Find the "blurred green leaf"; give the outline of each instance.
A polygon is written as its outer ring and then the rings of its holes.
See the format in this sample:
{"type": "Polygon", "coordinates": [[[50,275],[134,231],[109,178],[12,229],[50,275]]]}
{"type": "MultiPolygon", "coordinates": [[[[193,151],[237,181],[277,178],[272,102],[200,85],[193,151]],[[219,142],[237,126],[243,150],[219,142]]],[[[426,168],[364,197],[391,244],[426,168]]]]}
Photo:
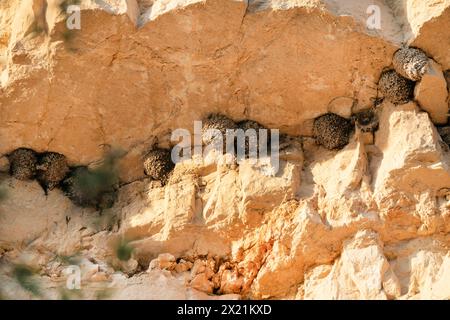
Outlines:
{"type": "Polygon", "coordinates": [[[66,288],[60,288],[59,293],[59,299],[62,300],[79,300],[83,298],[83,291],[80,289],[69,290],[66,288]]]}
{"type": "Polygon", "coordinates": [[[36,273],[33,269],[25,265],[21,264],[18,264],[14,266],[13,271],[13,276],[17,281],[22,288],[36,296],[41,296],[41,292],[38,284],[34,276],[36,273]]]}
{"type": "Polygon", "coordinates": [[[116,248],[116,254],[117,258],[121,261],[128,261],[131,257],[134,250],[134,248],[130,245],[129,241],[125,240],[121,240],[118,244],[116,248]]]}
{"type": "Polygon", "coordinates": [[[105,300],[111,297],[112,295],[112,290],[107,288],[99,290],[96,293],[96,300],[105,300]]]}
{"type": "Polygon", "coordinates": [[[77,181],[78,185],[85,193],[90,195],[93,199],[97,199],[101,193],[113,190],[117,185],[119,181],[118,175],[117,162],[119,158],[118,153],[114,152],[109,152],[102,162],[100,166],[94,169],[84,172],[77,177],[77,181]]]}
{"type": "Polygon", "coordinates": [[[76,172],[73,182],[75,190],[79,190],[79,194],[82,201],[87,206],[94,206],[102,210],[111,208],[116,200],[117,190],[119,183],[119,175],[117,165],[118,161],[123,154],[117,151],[113,151],[108,153],[95,169],[80,168],[76,172]]]}

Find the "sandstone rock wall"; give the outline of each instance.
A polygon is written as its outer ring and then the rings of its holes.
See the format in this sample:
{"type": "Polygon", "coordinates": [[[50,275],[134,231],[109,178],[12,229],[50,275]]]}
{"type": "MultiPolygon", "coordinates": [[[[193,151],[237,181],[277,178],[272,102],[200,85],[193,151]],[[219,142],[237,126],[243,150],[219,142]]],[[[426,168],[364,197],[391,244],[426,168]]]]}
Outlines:
{"type": "Polygon", "coordinates": [[[0,182],[7,195],[0,199],[0,296],[8,298],[30,298],[34,296],[15,282],[13,265],[19,263],[34,268],[45,298],[60,298],[67,276],[68,257],[77,257],[82,273],[83,298],[154,299],[252,298],[257,299],[450,299],[450,144],[440,133],[449,101],[444,78],[450,68],[450,1],[426,0],[378,1],[334,0],[247,1],[229,0],[129,0],[81,1],[81,30],[67,31],[66,19],[58,0],[8,0],[0,2],[0,182]],[[245,161],[236,166],[219,163],[197,164],[194,160],[177,164],[166,186],[143,176],[142,158],[156,140],[162,146],[171,146],[170,133],[177,128],[193,129],[193,122],[212,112],[224,113],[234,120],[253,119],[268,127],[299,138],[280,162],[280,172],[271,176],[265,173],[271,169],[245,161]],[[45,194],[37,182],[19,181],[9,176],[6,154],[20,147],[63,153],[71,165],[95,166],[109,148],[120,148],[125,154],[121,161],[119,198],[112,209],[101,211],[75,206],[58,188],[45,194]],[[381,99],[377,86],[381,72],[391,67],[393,53],[404,44],[422,49],[443,72],[431,80],[423,77],[415,99],[401,106],[381,99]],[[380,128],[374,133],[356,130],[343,150],[327,150],[315,144],[312,134],[312,120],[329,111],[347,117],[367,108],[375,108],[380,128]],[[375,30],[366,29],[367,8],[371,3],[380,6],[383,28],[375,30]],[[125,239],[134,250],[127,261],[118,259],[115,247],[125,239]]]}

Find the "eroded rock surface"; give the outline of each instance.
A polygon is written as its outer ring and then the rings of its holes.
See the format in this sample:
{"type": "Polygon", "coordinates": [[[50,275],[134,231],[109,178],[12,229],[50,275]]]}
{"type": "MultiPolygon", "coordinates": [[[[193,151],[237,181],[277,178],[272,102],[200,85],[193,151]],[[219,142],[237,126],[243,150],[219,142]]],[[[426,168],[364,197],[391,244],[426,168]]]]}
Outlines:
{"type": "MultiPolygon", "coordinates": [[[[448,89],[444,80],[450,68],[450,4],[449,0],[355,1],[273,1],[173,0],[81,1],[81,30],[67,31],[59,1],[9,0],[0,2],[0,294],[1,298],[218,299],[450,299],[450,153],[448,143],[448,89]],[[172,131],[181,128],[193,131],[195,122],[213,114],[224,114],[231,123],[254,121],[268,129],[281,130],[279,170],[271,162],[227,161],[229,155],[211,152],[203,163],[192,159],[177,163],[163,183],[145,175],[143,161],[154,144],[168,151],[172,131]],[[46,193],[36,181],[22,181],[11,176],[11,160],[6,156],[18,148],[29,148],[39,153],[54,152],[64,155],[70,167],[92,168],[112,146],[125,152],[119,163],[120,183],[115,200],[103,209],[77,206],[57,187],[46,193]],[[392,56],[404,44],[423,50],[441,72],[425,72],[418,83],[409,82],[407,98],[397,101],[381,100],[378,84],[382,72],[393,69],[392,56]],[[345,142],[330,150],[315,143],[314,119],[328,113],[337,114],[346,123],[345,142]],[[25,266],[31,270],[42,295],[24,290],[14,276],[16,269],[25,266]],[[81,297],[66,288],[67,270],[72,265],[81,267],[81,297]],[[374,4],[380,6],[383,24],[380,30],[367,29],[367,6],[374,4]],[[373,112],[368,119],[358,112],[366,110],[373,112]],[[412,86],[416,86],[416,102],[412,100],[412,86]]],[[[159,169],[149,162],[146,174],[159,169]]]]}

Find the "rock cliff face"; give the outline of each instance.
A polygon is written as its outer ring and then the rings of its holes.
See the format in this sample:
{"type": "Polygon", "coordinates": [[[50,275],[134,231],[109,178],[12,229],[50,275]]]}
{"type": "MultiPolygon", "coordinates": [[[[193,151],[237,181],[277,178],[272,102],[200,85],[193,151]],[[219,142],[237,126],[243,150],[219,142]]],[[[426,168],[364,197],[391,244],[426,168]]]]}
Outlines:
{"type": "Polygon", "coordinates": [[[450,131],[448,123],[450,78],[450,0],[92,0],[74,1],[42,0],[2,0],[0,6],[0,296],[4,298],[52,298],[173,299],[450,299],[450,131]],[[271,175],[269,165],[257,165],[248,160],[231,165],[221,161],[226,155],[209,154],[205,163],[189,160],[177,164],[164,184],[145,176],[143,164],[146,154],[156,144],[162,148],[172,148],[171,133],[181,127],[193,132],[195,122],[213,113],[224,114],[236,122],[251,119],[270,129],[279,129],[288,139],[281,149],[279,171],[271,175]],[[72,203],[60,188],[45,191],[37,181],[21,181],[10,175],[10,153],[19,148],[30,148],[39,154],[54,152],[65,156],[70,167],[85,166],[95,170],[109,149],[121,149],[118,167],[117,199],[112,208],[82,208],[72,203]],[[430,60],[414,81],[415,90],[407,103],[392,102],[377,86],[383,71],[394,69],[393,56],[400,47],[420,48],[430,60]],[[316,143],[313,130],[314,118],[334,112],[354,125],[356,113],[370,109],[378,123],[364,131],[357,122],[346,146],[339,150],[328,150],[316,143]],[[66,289],[67,269],[72,264],[81,269],[81,293],[66,289]],[[80,5],[81,29],[67,30],[68,4],[80,5]],[[23,267],[34,272],[30,276],[39,288],[39,295],[14,277],[23,267]],[[372,17],[372,7],[381,18],[381,28],[369,29],[365,22],[372,17]]]}

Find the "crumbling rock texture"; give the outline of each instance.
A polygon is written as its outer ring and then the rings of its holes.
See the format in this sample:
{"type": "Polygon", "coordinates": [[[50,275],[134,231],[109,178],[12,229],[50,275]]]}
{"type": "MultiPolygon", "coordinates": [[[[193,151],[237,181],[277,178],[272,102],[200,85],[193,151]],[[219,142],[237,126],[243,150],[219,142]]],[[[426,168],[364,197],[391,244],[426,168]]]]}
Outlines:
{"type": "Polygon", "coordinates": [[[431,59],[429,59],[428,67],[421,80],[417,82],[414,91],[414,99],[420,106],[424,110],[429,114],[431,119],[435,124],[444,125],[448,122],[449,110],[449,98],[448,100],[449,92],[447,82],[441,66],[431,59]]]}
{"type": "Polygon", "coordinates": [[[69,170],[69,167],[65,156],[58,153],[51,152],[47,152],[39,156],[39,162],[37,166],[37,179],[46,189],[51,190],[59,184],[65,177],[69,170]]]}
{"type": "Polygon", "coordinates": [[[153,179],[162,181],[164,183],[166,182],[170,173],[175,165],[171,158],[171,150],[159,148],[155,148],[145,155],[143,165],[144,163],[144,168],[145,174],[149,176],[153,179]]]}
{"type": "Polygon", "coordinates": [[[399,74],[394,70],[389,70],[382,73],[378,84],[381,95],[386,98],[390,101],[395,104],[402,104],[406,103],[411,100],[414,90],[414,82],[404,77],[399,74]]]}
{"type": "Polygon", "coordinates": [[[415,48],[401,48],[394,54],[393,59],[393,64],[395,71],[404,77],[413,81],[417,81],[420,80],[427,70],[429,60],[426,54],[422,50],[415,48]]]}
{"type": "MultiPolygon", "coordinates": [[[[58,1],[2,0],[0,4],[0,191],[4,191],[0,201],[0,294],[2,298],[36,299],[10,275],[14,264],[20,263],[38,271],[36,279],[44,298],[60,299],[67,279],[67,265],[75,262],[81,269],[83,299],[107,297],[114,299],[450,299],[450,153],[443,101],[447,99],[442,80],[450,68],[450,2],[446,0],[357,0],[342,1],[320,0],[251,1],[237,0],[81,0],[81,30],[68,32],[58,1]],[[251,119],[268,128],[280,130],[280,159],[278,169],[271,162],[253,163],[247,158],[234,167],[218,162],[183,161],[173,167],[170,183],[163,184],[144,174],[143,158],[156,141],[161,148],[170,148],[170,133],[179,128],[192,130],[194,121],[218,112],[228,116],[226,127],[236,128],[233,120],[251,119]],[[36,180],[21,181],[8,174],[8,169],[21,168],[5,157],[23,146],[41,153],[49,150],[66,156],[71,171],[61,184],[63,188],[44,191],[36,180]],[[429,69],[416,84],[418,98],[411,102],[413,82],[391,72],[377,88],[381,74],[393,65],[394,55],[404,45],[425,51],[439,72],[429,69]],[[80,181],[91,181],[97,163],[105,155],[105,146],[119,147],[126,154],[120,161],[120,186],[109,186],[92,196],[80,181]],[[333,145],[342,143],[343,148],[329,150],[315,143],[313,120],[330,112],[345,118],[327,115],[332,126],[323,125],[317,135],[331,133],[333,145]],[[381,10],[382,28],[374,31],[366,28],[368,5],[377,4],[381,10]],[[359,112],[375,106],[379,129],[370,133],[376,126],[369,114],[359,112]],[[346,124],[355,122],[358,129],[346,138],[346,124]]],[[[34,153],[24,150],[26,169],[20,177],[33,177],[34,153]]],[[[160,168],[169,167],[167,152],[160,168]]]]}
{"type": "Polygon", "coordinates": [[[348,144],[350,135],[353,128],[351,125],[350,121],[340,116],[333,113],[328,113],[319,117],[314,120],[314,125],[313,130],[315,139],[317,144],[321,145],[330,150],[343,148],[344,146],[348,144]]]}
{"type": "Polygon", "coordinates": [[[38,162],[37,155],[33,150],[24,148],[20,148],[15,150],[10,154],[8,156],[10,164],[10,172],[13,177],[19,180],[28,180],[34,178],[36,173],[36,167],[38,162]]]}

